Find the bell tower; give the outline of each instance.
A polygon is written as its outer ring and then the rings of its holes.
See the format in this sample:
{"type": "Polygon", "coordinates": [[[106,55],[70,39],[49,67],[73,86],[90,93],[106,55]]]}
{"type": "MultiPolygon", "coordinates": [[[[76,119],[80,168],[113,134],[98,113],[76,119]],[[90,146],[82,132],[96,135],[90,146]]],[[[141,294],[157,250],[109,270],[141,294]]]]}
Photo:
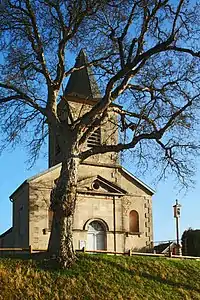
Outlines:
{"type": "MultiPolygon", "coordinates": [[[[67,84],[65,91],[65,100],[61,100],[61,101],[58,105],[58,111],[60,110],[61,114],[64,114],[66,105],[65,106],[65,101],[67,101],[70,107],[71,112],[74,119],[76,119],[85,113],[102,98],[97,82],[95,78],[91,67],[87,67],[79,69],[82,66],[86,65],[88,62],[85,52],[82,49],[76,59],[74,67],[78,69],[72,73],[67,84]]],[[[108,113],[108,117],[107,121],[95,130],[85,143],[82,150],[86,150],[90,148],[98,145],[115,144],[118,142],[118,131],[117,116],[113,109],[114,105],[110,107],[108,113]]],[[[49,135],[49,168],[61,162],[60,151],[55,134],[54,135],[50,130],[49,135]]],[[[108,153],[104,154],[99,154],[88,158],[87,161],[92,163],[99,164],[112,165],[118,163],[118,155],[115,153],[108,153]]]]}

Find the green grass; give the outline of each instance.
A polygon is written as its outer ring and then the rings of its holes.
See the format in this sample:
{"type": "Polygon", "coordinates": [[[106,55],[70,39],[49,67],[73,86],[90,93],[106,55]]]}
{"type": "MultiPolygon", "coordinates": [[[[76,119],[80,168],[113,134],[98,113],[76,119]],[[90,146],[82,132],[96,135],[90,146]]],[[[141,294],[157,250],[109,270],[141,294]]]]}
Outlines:
{"type": "Polygon", "coordinates": [[[172,300],[185,299],[200,299],[200,261],[176,260],[160,258],[142,257],[130,257],[102,255],[90,255],[82,254],[79,258],[73,268],[66,270],[57,270],[50,267],[47,260],[40,261],[28,259],[0,258],[0,300],[31,299],[38,300],[47,299],[51,300],[58,299],[83,299],[87,300],[92,299],[110,300],[121,299],[136,299],[140,300],[145,299],[168,299],[172,300]]]}

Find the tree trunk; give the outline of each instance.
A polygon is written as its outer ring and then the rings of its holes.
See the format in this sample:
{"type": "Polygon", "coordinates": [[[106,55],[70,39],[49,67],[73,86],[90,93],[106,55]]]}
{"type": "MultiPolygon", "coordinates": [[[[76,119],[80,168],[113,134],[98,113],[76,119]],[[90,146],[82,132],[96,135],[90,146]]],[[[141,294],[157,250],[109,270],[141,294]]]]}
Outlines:
{"type": "Polygon", "coordinates": [[[53,189],[51,193],[51,208],[54,212],[51,232],[48,249],[50,255],[54,257],[58,262],[60,266],[64,268],[69,267],[73,264],[76,258],[75,253],[73,247],[73,236],[72,232],[73,226],[73,218],[75,209],[76,197],[76,192],[77,180],[78,172],[79,160],[75,155],[71,154],[62,164],[60,175],[57,181],[56,185],[53,189]]]}

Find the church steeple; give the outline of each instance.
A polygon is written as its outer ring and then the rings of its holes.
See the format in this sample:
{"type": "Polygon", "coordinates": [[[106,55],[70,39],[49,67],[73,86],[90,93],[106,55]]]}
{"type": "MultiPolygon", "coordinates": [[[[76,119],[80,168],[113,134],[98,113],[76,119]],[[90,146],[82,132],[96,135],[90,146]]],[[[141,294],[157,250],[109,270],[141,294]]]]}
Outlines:
{"type": "MultiPolygon", "coordinates": [[[[92,69],[88,66],[84,68],[73,72],[70,77],[65,90],[65,96],[69,95],[81,98],[90,99],[97,99],[101,98],[101,94],[97,83],[94,76],[92,69]]],[[[76,68],[78,68],[87,64],[88,62],[86,55],[84,51],[85,50],[81,50],[77,58],[76,57],[76,62],[74,66],[76,68]]]]}
{"type": "MultiPolygon", "coordinates": [[[[72,73],[67,84],[64,95],[58,105],[58,112],[63,120],[68,117],[68,107],[70,110],[71,117],[76,120],[89,110],[97,101],[101,101],[102,97],[96,80],[91,67],[87,66],[88,62],[86,55],[82,49],[77,58],[74,67],[78,69],[72,73]],[[86,67],[80,69],[81,65],[86,67]],[[68,103],[67,108],[66,107],[66,102],[68,103]]],[[[107,120],[100,126],[95,129],[82,146],[81,150],[84,151],[92,147],[102,145],[111,144],[117,144],[118,140],[118,135],[117,116],[111,105],[107,112],[107,120]]],[[[51,167],[57,164],[62,160],[56,134],[50,130],[49,135],[49,166],[51,167]]],[[[118,162],[118,155],[115,153],[107,153],[103,155],[99,154],[92,156],[87,159],[87,162],[95,164],[114,165],[118,162]]]]}

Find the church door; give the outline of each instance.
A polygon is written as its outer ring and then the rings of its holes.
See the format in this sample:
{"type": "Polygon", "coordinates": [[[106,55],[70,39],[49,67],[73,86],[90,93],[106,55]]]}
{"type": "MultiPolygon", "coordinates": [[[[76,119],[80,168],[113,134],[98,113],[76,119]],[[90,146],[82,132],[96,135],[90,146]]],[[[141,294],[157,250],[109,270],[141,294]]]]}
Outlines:
{"type": "Polygon", "coordinates": [[[87,250],[105,250],[106,248],[106,233],[104,227],[100,222],[96,221],[92,221],[89,225],[88,227],[87,244],[87,250]]]}

